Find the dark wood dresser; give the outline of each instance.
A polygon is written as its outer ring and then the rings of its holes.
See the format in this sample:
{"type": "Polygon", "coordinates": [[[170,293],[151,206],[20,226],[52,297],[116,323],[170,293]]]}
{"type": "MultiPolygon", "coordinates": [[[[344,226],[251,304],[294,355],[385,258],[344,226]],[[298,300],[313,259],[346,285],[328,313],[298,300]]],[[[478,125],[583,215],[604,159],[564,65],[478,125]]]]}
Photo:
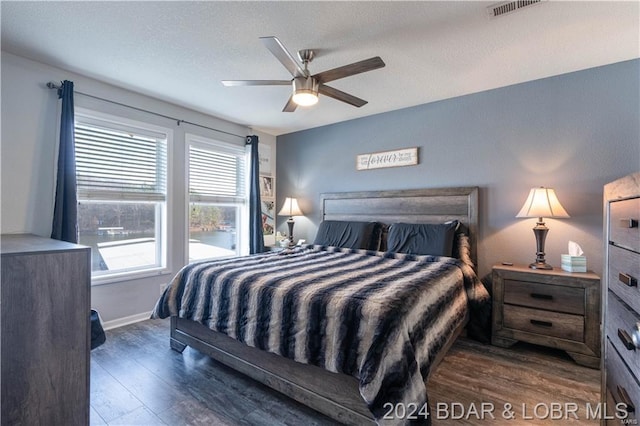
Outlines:
{"type": "Polygon", "coordinates": [[[605,335],[603,342],[605,352],[603,374],[603,402],[607,402],[608,419],[607,424],[621,424],[621,420],[626,420],[628,425],[640,420],[640,334],[640,290],[638,286],[640,278],[640,173],[634,173],[604,186],[604,234],[605,238],[604,275],[606,285],[603,290],[605,335]]]}
{"type": "Polygon", "coordinates": [[[1,277],[0,294],[1,314],[0,318],[1,340],[1,425],[89,425],[90,323],[90,248],[46,238],[24,235],[1,235],[1,277]]]}

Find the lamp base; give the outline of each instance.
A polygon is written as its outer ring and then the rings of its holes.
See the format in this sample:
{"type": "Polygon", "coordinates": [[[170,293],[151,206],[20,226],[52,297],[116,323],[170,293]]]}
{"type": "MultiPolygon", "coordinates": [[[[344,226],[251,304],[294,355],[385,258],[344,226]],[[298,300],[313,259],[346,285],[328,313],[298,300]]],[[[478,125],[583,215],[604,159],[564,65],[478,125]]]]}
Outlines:
{"type": "Polygon", "coordinates": [[[529,268],[534,269],[548,270],[552,270],[554,268],[553,267],[545,262],[534,262],[529,265],[529,268]]]}
{"type": "Polygon", "coordinates": [[[291,247],[295,245],[295,243],[293,239],[293,234],[294,222],[293,217],[290,217],[287,221],[288,228],[289,232],[289,247],[291,247]]]}
{"type": "Polygon", "coordinates": [[[536,261],[530,264],[529,268],[533,269],[550,270],[554,268],[546,263],[544,249],[546,236],[548,231],[548,229],[540,217],[536,225],[533,229],[536,240],[537,251],[536,254],[536,261]]]}

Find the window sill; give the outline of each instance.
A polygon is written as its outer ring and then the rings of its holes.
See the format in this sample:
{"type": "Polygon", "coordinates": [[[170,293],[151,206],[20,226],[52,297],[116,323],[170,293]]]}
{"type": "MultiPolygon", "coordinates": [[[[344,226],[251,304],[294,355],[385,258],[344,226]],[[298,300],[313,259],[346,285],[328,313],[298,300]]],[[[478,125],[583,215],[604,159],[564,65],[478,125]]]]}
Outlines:
{"type": "Polygon", "coordinates": [[[106,275],[107,276],[92,276],[91,281],[91,286],[97,286],[135,280],[140,279],[172,274],[171,270],[163,267],[163,268],[146,269],[146,270],[131,272],[131,271],[106,275]]]}

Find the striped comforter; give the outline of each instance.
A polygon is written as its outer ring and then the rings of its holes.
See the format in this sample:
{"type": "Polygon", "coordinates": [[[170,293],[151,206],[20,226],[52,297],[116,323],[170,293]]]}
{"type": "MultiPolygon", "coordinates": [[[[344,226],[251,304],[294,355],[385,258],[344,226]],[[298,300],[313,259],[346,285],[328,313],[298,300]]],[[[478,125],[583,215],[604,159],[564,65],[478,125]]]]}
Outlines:
{"type": "MultiPolygon", "coordinates": [[[[306,245],[295,249],[230,259],[190,264],[180,271],[155,306],[153,318],[177,316],[198,322],[251,346],[335,372],[351,375],[358,379],[361,394],[379,424],[408,423],[407,419],[399,419],[387,414],[390,407],[402,404],[428,408],[425,384],[433,361],[454,330],[490,298],[470,266],[454,258],[409,255],[306,245]]],[[[431,423],[423,410],[418,423],[431,423]]]]}

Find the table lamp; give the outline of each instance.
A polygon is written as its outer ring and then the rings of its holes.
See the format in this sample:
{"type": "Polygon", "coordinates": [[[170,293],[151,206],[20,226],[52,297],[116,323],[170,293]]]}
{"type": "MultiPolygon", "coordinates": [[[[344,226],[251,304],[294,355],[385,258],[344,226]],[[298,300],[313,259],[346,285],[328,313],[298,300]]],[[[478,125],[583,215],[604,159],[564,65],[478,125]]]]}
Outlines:
{"type": "Polygon", "coordinates": [[[553,269],[545,260],[544,244],[548,230],[543,221],[543,217],[562,218],[566,218],[570,217],[559,201],[553,189],[541,187],[539,188],[532,188],[521,210],[516,216],[518,218],[538,218],[537,224],[533,229],[536,240],[537,250],[535,262],[528,266],[533,269],[543,269],[548,270],[553,269]]]}
{"type": "Polygon", "coordinates": [[[289,234],[290,245],[294,245],[293,233],[294,221],[293,216],[302,216],[303,214],[298,205],[297,199],[288,197],[287,196],[281,209],[278,213],[279,216],[289,216],[287,222],[289,234]]]}

